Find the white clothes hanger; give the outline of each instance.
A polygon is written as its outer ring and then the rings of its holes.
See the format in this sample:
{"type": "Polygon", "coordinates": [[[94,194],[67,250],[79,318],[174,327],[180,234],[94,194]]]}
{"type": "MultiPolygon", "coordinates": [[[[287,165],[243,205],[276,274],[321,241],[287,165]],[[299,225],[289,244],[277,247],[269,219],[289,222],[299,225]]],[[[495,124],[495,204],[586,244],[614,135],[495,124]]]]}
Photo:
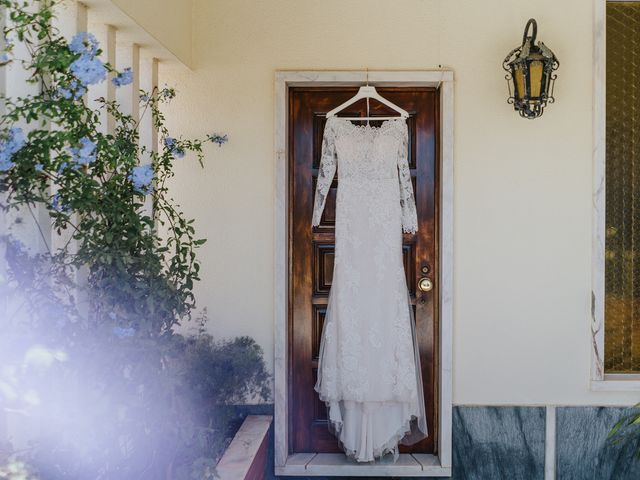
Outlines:
{"type": "Polygon", "coordinates": [[[371,120],[377,121],[381,120],[406,119],[410,116],[408,112],[380,95],[377,91],[374,86],[369,86],[368,81],[368,69],[367,72],[367,83],[365,86],[361,86],[356,95],[342,104],[328,112],[326,115],[327,118],[335,116],[339,112],[363,98],[367,99],[367,117],[339,117],[343,119],[354,121],[367,121],[367,123],[371,120]],[[394,116],[380,117],[369,117],[369,99],[374,99],[387,106],[393,110],[399,113],[399,117],[394,116]]]}

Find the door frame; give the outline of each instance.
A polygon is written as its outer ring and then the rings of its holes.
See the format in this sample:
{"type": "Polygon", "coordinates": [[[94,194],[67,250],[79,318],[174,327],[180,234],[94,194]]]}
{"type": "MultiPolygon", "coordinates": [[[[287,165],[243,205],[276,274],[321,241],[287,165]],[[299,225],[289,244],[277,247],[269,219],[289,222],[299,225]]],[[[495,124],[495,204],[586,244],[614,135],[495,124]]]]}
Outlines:
{"type": "Polygon", "coordinates": [[[453,328],[453,173],[454,83],[453,70],[369,71],[298,71],[280,70],[275,72],[275,211],[274,247],[275,252],[274,327],[274,462],[276,475],[339,475],[366,476],[379,475],[450,476],[452,452],[452,350],[453,328]],[[438,368],[439,416],[437,454],[403,454],[396,464],[357,464],[341,461],[342,454],[318,453],[289,453],[288,423],[288,280],[289,276],[288,219],[289,178],[288,165],[288,103],[290,87],[355,86],[364,84],[367,80],[373,86],[412,86],[435,87],[440,91],[440,128],[439,229],[440,249],[439,348],[438,368]]]}

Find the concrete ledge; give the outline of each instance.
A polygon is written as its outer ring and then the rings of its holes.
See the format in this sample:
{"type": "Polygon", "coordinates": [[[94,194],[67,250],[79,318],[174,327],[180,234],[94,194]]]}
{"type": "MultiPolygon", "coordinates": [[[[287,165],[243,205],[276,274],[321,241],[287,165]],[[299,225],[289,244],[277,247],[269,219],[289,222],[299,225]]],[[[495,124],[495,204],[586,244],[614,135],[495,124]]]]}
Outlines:
{"type": "Polygon", "coordinates": [[[220,460],[216,468],[220,480],[258,480],[264,478],[267,464],[268,433],[273,417],[269,415],[248,415],[220,460]]]}

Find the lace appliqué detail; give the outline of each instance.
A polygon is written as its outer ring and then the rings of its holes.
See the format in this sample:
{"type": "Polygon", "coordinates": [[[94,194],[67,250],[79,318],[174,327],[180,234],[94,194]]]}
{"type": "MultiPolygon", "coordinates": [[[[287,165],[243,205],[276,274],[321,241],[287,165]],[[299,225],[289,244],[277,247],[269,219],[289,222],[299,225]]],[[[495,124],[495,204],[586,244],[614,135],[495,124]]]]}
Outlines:
{"type": "Polygon", "coordinates": [[[312,223],[314,227],[319,225],[329,191],[336,171],[337,163],[335,143],[335,136],[333,128],[333,123],[328,120],[325,125],[321,150],[321,158],[319,172],[318,171],[312,223]]]}
{"type": "Polygon", "coordinates": [[[410,170],[408,162],[408,130],[405,123],[402,133],[398,154],[398,167],[400,187],[400,203],[402,211],[402,225],[404,233],[415,233],[417,230],[417,216],[413,189],[410,170]]]}

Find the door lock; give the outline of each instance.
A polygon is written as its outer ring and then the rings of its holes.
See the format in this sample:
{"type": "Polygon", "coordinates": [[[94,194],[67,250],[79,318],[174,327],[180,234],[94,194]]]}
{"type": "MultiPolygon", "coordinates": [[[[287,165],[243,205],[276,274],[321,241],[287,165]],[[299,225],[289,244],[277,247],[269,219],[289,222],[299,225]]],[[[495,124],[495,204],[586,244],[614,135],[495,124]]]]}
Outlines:
{"type": "Polygon", "coordinates": [[[423,292],[427,292],[432,290],[433,288],[433,283],[430,278],[426,277],[423,277],[419,279],[418,284],[418,288],[423,292]]]}

